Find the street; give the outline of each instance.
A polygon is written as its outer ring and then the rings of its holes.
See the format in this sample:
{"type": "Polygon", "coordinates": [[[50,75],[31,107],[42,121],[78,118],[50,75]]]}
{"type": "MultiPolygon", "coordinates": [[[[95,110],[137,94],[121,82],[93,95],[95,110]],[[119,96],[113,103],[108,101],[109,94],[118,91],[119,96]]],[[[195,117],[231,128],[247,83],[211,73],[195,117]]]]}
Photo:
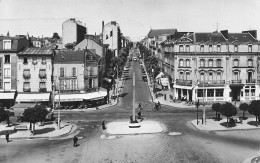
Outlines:
{"type": "MultiPolygon", "coordinates": [[[[114,163],[131,162],[147,163],[154,162],[154,163],[163,162],[240,162],[249,157],[256,155],[260,149],[259,138],[250,136],[260,134],[259,130],[223,132],[221,131],[217,132],[199,131],[193,127],[190,121],[196,118],[196,109],[181,109],[162,105],[162,109],[158,111],[153,110],[154,105],[147,84],[143,82],[139,63],[133,61],[128,74],[129,78],[125,81],[123,90],[118,105],[103,110],[91,111],[65,111],[61,112],[61,120],[75,123],[79,128],[72,134],[56,138],[44,139],[30,139],[26,140],[20,139],[13,139],[10,143],[6,143],[4,139],[0,140],[0,162],[6,163],[27,162],[51,162],[55,163],[60,162],[85,162],[89,163],[104,162],[114,163]],[[140,102],[143,108],[144,121],[149,119],[163,123],[167,129],[165,132],[157,134],[130,135],[110,136],[103,136],[103,132],[101,128],[101,123],[103,119],[107,122],[122,120],[128,121],[132,111],[132,75],[134,71],[136,75],[136,107],[140,102]],[[79,147],[73,147],[73,141],[72,139],[75,134],[79,137],[79,147]],[[168,135],[169,132],[179,132],[182,134],[177,136],[168,135]]],[[[215,112],[211,111],[207,111],[206,116],[210,118],[215,116],[215,112]]],[[[203,114],[200,110],[200,116],[203,114]]]]}

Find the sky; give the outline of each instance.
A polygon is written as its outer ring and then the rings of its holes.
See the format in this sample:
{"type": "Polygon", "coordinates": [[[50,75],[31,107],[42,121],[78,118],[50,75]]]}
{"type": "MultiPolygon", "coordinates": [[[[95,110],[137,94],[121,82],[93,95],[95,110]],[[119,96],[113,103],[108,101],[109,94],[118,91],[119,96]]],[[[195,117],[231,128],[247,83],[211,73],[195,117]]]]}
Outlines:
{"type": "Polygon", "coordinates": [[[216,30],[229,30],[229,32],[240,32],[244,30],[254,29],[260,31],[260,0],[0,0],[0,34],[6,35],[9,30],[10,36],[21,35],[26,35],[27,33],[36,37],[51,37],[55,31],[62,37],[62,23],[70,18],[75,18],[85,23],[88,29],[88,34],[97,34],[101,33],[102,25],[102,21],[106,23],[113,21],[117,21],[124,36],[129,36],[132,41],[138,41],[141,36],[146,36],[150,29],[159,29],[174,28],[179,31],[200,32],[212,32],[216,30]]]}

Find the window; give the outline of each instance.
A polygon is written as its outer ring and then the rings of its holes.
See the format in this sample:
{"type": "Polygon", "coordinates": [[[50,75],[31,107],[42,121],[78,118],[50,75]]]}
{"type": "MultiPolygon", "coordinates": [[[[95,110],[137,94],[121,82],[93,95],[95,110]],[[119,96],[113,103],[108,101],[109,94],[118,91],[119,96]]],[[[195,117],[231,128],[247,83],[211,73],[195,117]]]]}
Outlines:
{"type": "Polygon", "coordinates": [[[207,89],[207,97],[214,97],[214,89],[207,89]]]}
{"type": "Polygon", "coordinates": [[[245,89],[245,96],[249,96],[249,89],[245,89]]]}
{"type": "Polygon", "coordinates": [[[202,73],[200,73],[200,80],[204,82],[205,80],[205,76],[204,72],[202,73]]]}
{"type": "Polygon", "coordinates": [[[39,77],[42,78],[46,78],[46,70],[44,69],[40,69],[39,73],[39,77]]]}
{"type": "Polygon", "coordinates": [[[42,57],[42,64],[46,64],[46,57],[42,57]]]}
{"type": "Polygon", "coordinates": [[[213,81],[213,73],[211,71],[209,74],[209,78],[208,76],[209,80],[209,81],[213,81]]]}
{"type": "Polygon", "coordinates": [[[179,75],[180,79],[184,79],[184,73],[182,72],[180,72],[180,77],[179,75]]]}
{"type": "Polygon", "coordinates": [[[239,73],[238,72],[234,72],[234,80],[237,80],[235,81],[239,80],[239,73]]]}
{"type": "Polygon", "coordinates": [[[70,82],[71,86],[70,87],[71,90],[76,90],[77,88],[77,80],[75,79],[71,79],[70,82]]]}
{"type": "Polygon", "coordinates": [[[217,45],[217,52],[221,52],[221,45],[217,45]]]}
{"type": "Polygon", "coordinates": [[[253,66],[253,62],[252,59],[248,59],[248,67],[252,67],[253,66]]]}
{"type": "Polygon", "coordinates": [[[221,67],[221,59],[217,59],[216,61],[216,65],[217,67],[221,67]]]}
{"type": "Polygon", "coordinates": [[[179,67],[180,65],[180,67],[184,67],[184,64],[183,59],[180,59],[179,67]]]}
{"type": "Polygon", "coordinates": [[[221,79],[221,73],[219,71],[217,74],[217,81],[220,81],[221,79]]]}
{"type": "Polygon", "coordinates": [[[28,61],[26,57],[24,57],[23,60],[23,64],[28,64],[28,61]]]}
{"type": "Polygon", "coordinates": [[[190,52],[190,45],[186,45],[185,51],[188,52],[190,52]]]}
{"type": "Polygon", "coordinates": [[[213,49],[212,45],[209,45],[209,52],[213,52],[213,49]]]}
{"type": "Polygon", "coordinates": [[[238,52],[238,45],[234,45],[234,52],[238,52]]]}
{"type": "Polygon", "coordinates": [[[239,65],[239,60],[238,59],[234,59],[234,64],[233,62],[234,67],[238,67],[239,65]]]}
{"type": "Polygon", "coordinates": [[[186,80],[189,80],[190,78],[190,72],[186,72],[186,80]]]}
{"type": "Polygon", "coordinates": [[[11,40],[3,40],[3,50],[11,50],[11,40]]]}
{"type": "Polygon", "coordinates": [[[255,89],[251,89],[251,96],[255,96],[255,89]]]}
{"type": "Polygon", "coordinates": [[[248,52],[252,52],[252,45],[248,45],[248,52]]]}
{"type": "Polygon", "coordinates": [[[10,68],[5,68],[4,71],[4,77],[6,78],[10,78],[11,77],[11,73],[10,68]]]}
{"type": "Polygon", "coordinates": [[[76,67],[73,67],[72,70],[72,76],[75,77],[77,76],[76,71],[76,67]]]}
{"type": "Polygon", "coordinates": [[[33,57],[33,60],[32,62],[35,66],[37,63],[37,58],[35,57],[33,57]]]}
{"type": "Polygon", "coordinates": [[[216,89],[216,97],[223,97],[223,95],[224,89],[216,89]]]}
{"type": "Polygon", "coordinates": [[[205,61],[206,60],[202,59],[200,61],[200,67],[205,67],[205,61]]]}
{"type": "Polygon", "coordinates": [[[213,67],[213,59],[209,59],[208,65],[209,67],[213,67]]]}
{"type": "Polygon", "coordinates": [[[24,72],[24,76],[29,76],[30,74],[30,69],[25,69],[24,72]]]}
{"type": "Polygon", "coordinates": [[[188,58],[186,61],[186,67],[190,67],[190,60],[188,58]]]}
{"type": "Polygon", "coordinates": [[[64,67],[60,67],[60,77],[64,77],[65,76],[65,72],[64,67]]]}
{"type": "Polygon", "coordinates": [[[8,63],[10,63],[10,55],[6,55],[4,56],[5,58],[5,64],[8,63]]]}
{"type": "Polygon", "coordinates": [[[46,88],[46,82],[40,82],[39,85],[40,90],[41,89],[46,88]]]}
{"type": "Polygon", "coordinates": [[[30,82],[24,82],[23,87],[25,89],[30,89],[30,82]]]}
{"type": "Polygon", "coordinates": [[[203,89],[198,89],[198,97],[203,97],[203,89]]]}
{"type": "Polygon", "coordinates": [[[204,45],[200,45],[200,52],[204,52],[204,45]]]}
{"type": "Polygon", "coordinates": [[[183,45],[179,45],[179,52],[183,52],[184,50],[183,45]]]}

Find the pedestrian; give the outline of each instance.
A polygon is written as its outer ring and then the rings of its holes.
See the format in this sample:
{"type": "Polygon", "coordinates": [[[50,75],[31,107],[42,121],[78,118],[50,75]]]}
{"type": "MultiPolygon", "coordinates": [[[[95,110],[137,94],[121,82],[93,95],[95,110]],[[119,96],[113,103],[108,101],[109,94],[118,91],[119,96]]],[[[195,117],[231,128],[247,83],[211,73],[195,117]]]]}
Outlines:
{"type": "Polygon", "coordinates": [[[105,121],[104,119],[102,122],[102,129],[105,130],[106,130],[105,121]]]}
{"type": "Polygon", "coordinates": [[[158,102],[158,107],[161,108],[161,105],[159,101],[158,102]]]}
{"type": "Polygon", "coordinates": [[[5,134],[6,138],[7,144],[9,141],[9,134],[6,130],[6,136],[5,134]]]}
{"type": "Polygon", "coordinates": [[[138,118],[141,119],[141,111],[139,110],[138,114],[138,118]]]}
{"type": "Polygon", "coordinates": [[[166,100],[166,94],[164,94],[164,100],[166,100]]]}
{"type": "Polygon", "coordinates": [[[73,146],[76,147],[78,146],[77,141],[78,141],[78,137],[76,136],[74,136],[73,141],[73,146]]]}

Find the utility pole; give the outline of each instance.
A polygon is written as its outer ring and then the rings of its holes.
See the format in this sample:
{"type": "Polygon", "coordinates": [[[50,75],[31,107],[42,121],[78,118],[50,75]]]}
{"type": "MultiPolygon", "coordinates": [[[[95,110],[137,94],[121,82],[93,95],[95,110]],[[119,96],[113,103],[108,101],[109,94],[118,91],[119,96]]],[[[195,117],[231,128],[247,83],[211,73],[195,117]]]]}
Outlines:
{"type": "Polygon", "coordinates": [[[135,115],[135,71],[133,74],[133,119],[131,120],[135,121],[136,120],[135,115]]]}
{"type": "Polygon", "coordinates": [[[59,104],[58,117],[58,130],[60,130],[60,78],[59,80],[59,104]]]}
{"type": "Polygon", "coordinates": [[[206,120],[205,115],[205,78],[204,76],[203,87],[203,124],[206,125],[206,123],[205,118],[206,120]]]}

